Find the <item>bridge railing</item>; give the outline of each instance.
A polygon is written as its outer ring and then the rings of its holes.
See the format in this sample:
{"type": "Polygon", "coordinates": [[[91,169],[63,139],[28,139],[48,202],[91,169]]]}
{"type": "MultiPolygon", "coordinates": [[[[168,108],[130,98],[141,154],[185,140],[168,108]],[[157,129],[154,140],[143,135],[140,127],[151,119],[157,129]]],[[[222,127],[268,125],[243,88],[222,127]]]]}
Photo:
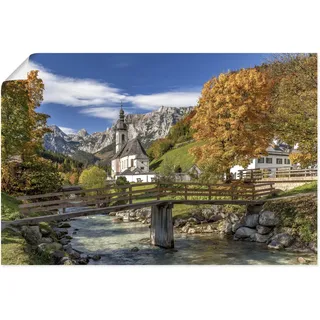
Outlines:
{"type": "Polygon", "coordinates": [[[17,197],[24,202],[19,207],[20,212],[24,215],[28,215],[39,212],[53,212],[60,211],[65,212],[66,208],[94,206],[98,208],[106,206],[114,206],[124,204],[130,204],[138,202],[146,202],[156,200],[172,200],[176,199],[183,200],[210,200],[219,199],[242,200],[255,200],[259,198],[274,193],[274,188],[272,183],[261,183],[257,184],[243,183],[217,184],[207,184],[192,182],[167,182],[163,183],[159,182],[151,182],[149,183],[139,183],[115,186],[108,186],[104,188],[100,188],[83,190],[65,191],[36,195],[17,197]]]}

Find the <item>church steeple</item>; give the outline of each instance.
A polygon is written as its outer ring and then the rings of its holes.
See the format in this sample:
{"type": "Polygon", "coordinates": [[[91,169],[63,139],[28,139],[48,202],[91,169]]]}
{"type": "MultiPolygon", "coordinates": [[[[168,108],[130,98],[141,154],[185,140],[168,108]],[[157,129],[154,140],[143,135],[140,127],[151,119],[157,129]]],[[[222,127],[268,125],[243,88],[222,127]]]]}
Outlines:
{"type": "Polygon", "coordinates": [[[120,151],[121,149],[128,140],[128,137],[127,126],[124,121],[125,116],[124,115],[124,111],[122,107],[122,102],[119,114],[119,118],[118,122],[116,126],[116,152],[120,151]]]}

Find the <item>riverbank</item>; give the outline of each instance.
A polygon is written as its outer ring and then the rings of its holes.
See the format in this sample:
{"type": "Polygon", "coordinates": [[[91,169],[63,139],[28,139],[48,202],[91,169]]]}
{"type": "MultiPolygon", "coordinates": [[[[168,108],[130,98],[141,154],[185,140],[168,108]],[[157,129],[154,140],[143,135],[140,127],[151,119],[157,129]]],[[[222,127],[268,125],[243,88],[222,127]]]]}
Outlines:
{"type": "MultiPolygon", "coordinates": [[[[178,243],[187,242],[190,247],[192,241],[198,242],[198,251],[202,240],[204,246],[214,240],[225,241],[232,247],[236,246],[235,241],[239,242],[237,251],[241,245],[245,248],[251,245],[243,243],[256,243],[260,245],[254,250],[286,252],[299,254],[295,259],[301,264],[316,264],[317,245],[317,198],[315,193],[286,198],[279,198],[272,202],[268,202],[261,208],[250,208],[247,212],[244,206],[227,205],[223,206],[184,206],[174,211],[174,220],[175,239],[178,243]],[[311,254],[306,259],[303,254],[311,254]]],[[[126,236],[124,232],[144,232],[143,251],[156,250],[150,246],[150,238],[151,208],[143,208],[134,210],[110,213],[109,216],[86,217],[58,223],[41,223],[37,225],[18,228],[7,228],[2,233],[2,264],[92,264],[101,259],[101,255],[96,252],[109,252],[111,247],[117,251],[115,241],[121,242],[126,236]],[[91,242],[99,246],[99,240],[96,244],[96,238],[103,238],[110,234],[111,238],[102,246],[103,251],[95,250],[86,250],[86,247],[92,247],[91,242]],[[86,246],[79,249],[80,242],[85,240],[86,246]],[[123,232],[122,238],[115,236],[118,232],[123,232]],[[81,230],[87,227],[93,231],[81,230]],[[87,236],[88,240],[80,239],[87,236]],[[96,226],[97,220],[101,225],[96,226]]],[[[15,199],[6,198],[10,204],[10,210],[5,210],[5,217],[16,217],[17,213],[15,199]]],[[[141,252],[141,246],[140,239],[133,237],[137,243],[130,250],[141,252]]],[[[126,252],[125,242],[122,249],[126,252]]],[[[109,264],[104,258],[103,264],[109,264]]],[[[238,258],[238,262],[246,260],[238,258]]],[[[199,255],[197,259],[203,260],[199,255]]],[[[133,254],[129,251],[129,256],[133,254]]]]}

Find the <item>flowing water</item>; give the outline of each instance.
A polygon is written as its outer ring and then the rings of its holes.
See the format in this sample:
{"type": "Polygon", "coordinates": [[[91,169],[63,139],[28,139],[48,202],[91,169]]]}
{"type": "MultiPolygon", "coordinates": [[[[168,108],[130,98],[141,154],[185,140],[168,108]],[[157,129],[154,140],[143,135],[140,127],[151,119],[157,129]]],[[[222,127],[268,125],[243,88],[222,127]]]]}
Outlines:
{"type": "Polygon", "coordinates": [[[97,254],[101,255],[101,259],[97,261],[90,260],[89,264],[98,264],[102,265],[113,264],[146,265],[171,265],[178,264],[182,265],[195,264],[232,265],[251,265],[258,264],[262,265],[271,264],[298,264],[297,258],[302,257],[312,260],[312,263],[316,264],[316,255],[307,253],[296,253],[285,251],[274,251],[267,249],[265,244],[261,244],[252,242],[234,241],[221,236],[217,234],[201,234],[191,235],[181,234],[175,231],[174,237],[175,241],[175,249],[165,249],[153,246],[147,243],[151,232],[149,227],[138,222],[114,222],[114,217],[110,217],[105,214],[74,219],[70,223],[72,227],[70,231],[78,229],[71,240],[71,244],[74,249],[87,254],[97,254]],[[134,251],[137,247],[140,251],[134,251]]]}

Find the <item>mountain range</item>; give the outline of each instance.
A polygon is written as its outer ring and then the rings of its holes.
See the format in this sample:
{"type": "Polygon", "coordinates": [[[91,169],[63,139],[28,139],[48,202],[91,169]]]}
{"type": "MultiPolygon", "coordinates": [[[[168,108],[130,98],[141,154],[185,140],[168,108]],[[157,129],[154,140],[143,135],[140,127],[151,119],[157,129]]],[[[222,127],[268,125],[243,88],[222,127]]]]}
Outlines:
{"type": "MultiPolygon", "coordinates": [[[[58,126],[54,125],[50,126],[52,133],[47,133],[44,137],[44,149],[74,157],[84,156],[87,154],[91,159],[93,154],[98,159],[110,159],[114,153],[115,137],[115,130],[116,122],[111,127],[102,132],[97,132],[90,134],[83,128],[75,134],[65,134],[58,126]]],[[[157,110],[144,114],[126,114],[125,119],[128,129],[128,138],[131,139],[138,137],[145,148],[147,149],[153,141],[167,136],[171,127],[179,121],[183,117],[193,109],[193,107],[161,107],[157,110]]]]}

